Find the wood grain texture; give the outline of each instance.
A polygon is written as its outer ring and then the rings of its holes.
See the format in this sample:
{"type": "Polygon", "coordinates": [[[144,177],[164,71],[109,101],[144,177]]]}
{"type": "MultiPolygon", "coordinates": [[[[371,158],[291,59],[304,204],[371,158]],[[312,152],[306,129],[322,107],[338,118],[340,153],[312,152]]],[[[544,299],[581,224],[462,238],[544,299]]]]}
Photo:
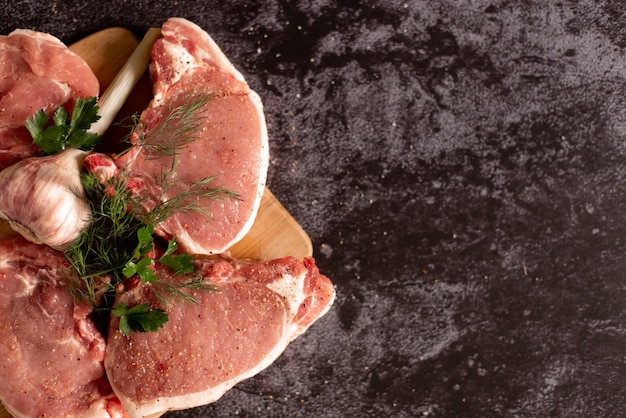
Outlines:
{"type": "MultiPolygon", "coordinates": [[[[241,259],[246,258],[263,260],[291,256],[301,259],[312,255],[312,245],[310,239],[306,233],[270,191],[266,188],[254,223],[249,233],[229,250],[230,256],[241,259]]],[[[137,38],[128,29],[116,27],[96,32],[69,47],[84,59],[92,69],[101,83],[101,93],[106,89],[138,44],[137,38]]],[[[125,107],[121,111],[118,121],[144,108],[150,99],[150,82],[145,76],[135,89],[125,107]]],[[[13,234],[7,223],[0,221],[0,235],[13,234]]],[[[0,418],[10,418],[12,417],[1,404],[0,407],[0,418]]],[[[114,135],[105,135],[104,140],[115,141],[114,135]]],[[[156,418],[163,414],[157,414],[148,418],[156,418]]],[[[115,144],[108,144],[111,149],[115,149],[115,144]]]]}

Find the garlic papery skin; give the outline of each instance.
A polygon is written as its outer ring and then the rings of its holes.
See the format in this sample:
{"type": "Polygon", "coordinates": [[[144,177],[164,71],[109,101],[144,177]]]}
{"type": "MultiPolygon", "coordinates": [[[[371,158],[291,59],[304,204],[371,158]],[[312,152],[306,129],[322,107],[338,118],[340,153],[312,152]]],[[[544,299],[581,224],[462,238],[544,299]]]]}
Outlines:
{"type": "Polygon", "coordinates": [[[52,156],[28,158],[0,171],[0,217],[8,221],[12,228],[30,241],[39,244],[45,244],[57,250],[64,251],[79,237],[90,221],[91,211],[81,183],[82,162],[87,152],[72,148],[68,148],[62,152],[52,156]]]}

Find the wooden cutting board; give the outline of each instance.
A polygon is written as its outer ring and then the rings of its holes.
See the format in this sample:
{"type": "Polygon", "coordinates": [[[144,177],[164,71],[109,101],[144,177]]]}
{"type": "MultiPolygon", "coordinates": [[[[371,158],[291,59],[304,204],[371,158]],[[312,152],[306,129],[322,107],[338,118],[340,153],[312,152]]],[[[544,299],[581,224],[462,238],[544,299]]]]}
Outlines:
{"type": "MultiPolygon", "coordinates": [[[[312,255],[312,245],[310,239],[306,233],[270,191],[266,187],[257,217],[249,233],[238,243],[229,250],[234,258],[273,259],[291,255],[300,259],[312,255]]],[[[93,34],[71,45],[70,48],[84,59],[93,70],[100,81],[102,94],[139,43],[137,39],[128,29],[115,27],[103,30],[93,34]]],[[[147,74],[137,86],[125,106],[121,109],[118,121],[143,109],[151,99],[151,87],[147,74]]],[[[120,128],[111,128],[103,141],[115,141],[123,135],[120,128]]],[[[10,414],[0,404],[0,418],[11,418],[10,414]]],[[[5,222],[0,222],[0,235],[11,230],[5,222]]]]}

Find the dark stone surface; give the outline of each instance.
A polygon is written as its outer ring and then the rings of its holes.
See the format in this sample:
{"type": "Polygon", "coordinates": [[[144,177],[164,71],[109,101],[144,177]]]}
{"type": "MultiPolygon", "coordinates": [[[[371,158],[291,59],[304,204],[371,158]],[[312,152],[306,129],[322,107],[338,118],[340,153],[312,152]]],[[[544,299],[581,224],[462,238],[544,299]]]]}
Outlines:
{"type": "Polygon", "coordinates": [[[86,1],[2,2],[1,34],[21,26],[51,32],[68,43],[107,26],[126,26],[138,33],[177,14],[206,28],[265,101],[271,144],[270,188],[311,236],[319,268],[336,282],[338,297],[332,311],[292,344],[271,368],[238,385],[214,405],[166,415],[170,417],[240,416],[353,417],[617,417],[626,415],[626,210],[626,130],[625,91],[626,4],[616,1],[326,1],[174,1],[148,2],[115,0],[98,6],[86,1]]]}

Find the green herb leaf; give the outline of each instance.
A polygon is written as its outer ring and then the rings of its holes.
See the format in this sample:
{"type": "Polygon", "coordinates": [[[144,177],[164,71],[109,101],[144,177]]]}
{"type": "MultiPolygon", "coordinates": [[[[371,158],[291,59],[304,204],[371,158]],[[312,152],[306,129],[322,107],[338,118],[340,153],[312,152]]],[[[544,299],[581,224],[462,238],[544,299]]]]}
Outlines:
{"type": "Polygon", "coordinates": [[[125,264],[122,270],[123,275],[128,278],[136,274],[138,275],[143,282],[149,283],[158,281],[158,278],[154,272],[150,267],[153,263],[152,259],[145,256],[153,249],[153,239],[152,235],[154,231],[154,225],[145,225],[137,230],[137,236],[138,242],[131,258],[125,264]]]}
{"type": "Polygon", "coordinates": [[[148,302],[129,308],[124,302],[120,302],[116,307],[111,310],[112,313],[120,318],[119,328],[123,335],[129,336],[131,331],[142,332],[152,332],[157,330],[162,327],[169,319],[167,314],[162,309],[151,309],[150,305],[148,302]]]}
{"type": "Polygon", "coordinates": [[[39,110],[30,118],[26,120],[26,127],[33,139],[33,143],[40,146],[45,154],[49,155],[59,153],[67,147],[75,148],[87,151],[92,149],[100,142],[101,136],[86,131],[101,117],[97,113],[96,97],[90,97],[86,99],[78,98],[71,115],[63,107],[59,107],[52,116],[52,123],[49,127],[49,121],[43,110],[39,110]]]}
{"type": "Polygon", "coordinates": [[[42,134],[46,126],[47,122],[47,118],[43,110],[40,110],[34,114],[33,117],[26,119],[26,127],[29,132],[35,141],[39,141],[42,134]]]}
{"type": "Polygon", "coordinates": [[[59,107],[55,112],[53,115],[53,121],[55,125],[60,126],[64,125],[69,117],[69,113],[66,111],[64,107],[59,107]]]}
{"type": "Polygon", "coordinates": [[[64,150],[64,146],[63,142],[59,141],[59,138],[63,136],[65,132],[64,127],[60,126],[51,126],[41,133],[37,140],[33,142],[41,147],[45,154],[50,155],[58,153],[64,150]]]}
{"type": "Polygon", "coordinates": [[[178,246],[175,235],[168,243],[167,249],[161,257],[157,261],[161,264],[167,267],[174,273],[181,276],[195,271],[195,266],[193,263],[193,257],[189,254],[172,255],[178,248],[178,246]]]}
{"type": "Polygon", "coordinates": [[[189,254],[180,254],[176,256],[169,255],[165,255],[159,258],[158,262],[169,268],[174,274],[181,276],[195,271],[195,266],[193,263],[193,257],[189,254]]]}
{"type": "Polygon", "coordinates": [[[153,263],[152,259],[147,257],[143,257],[137,264],[137,273],[142,281],[146,283],[155,282],[159,280],[154,271],[150,267],[153,263]]]}
{"type": "Polygon", "coordinates": [[[80,98],[77,99],[70,121],[70,128],[73,132],[77,130],[86,130],[90,128],[91,124],[100,119],[100,117],[97,113],[99,108],[96,104],[96,97],[90,97],[86,99],[80,98]]]}
{"type": "Polygon", "coordinates": [[[85,151],[91,150],[100,143],[101,139],[99,135],[89,132],[80,130],[75,132],[68,139],[66,143],[67,147],[79,149],[85,151]]]}
{"type": "Polygon", "coordinates": [[[132,260],[128,261],[125,265],[122,271],[125,277],[129,278],[136,274],[138,275],[143,282],[148,283],[153,282],[157,282],[158,278],[154,272],[150,267],[154,261],[148,257],[141,257],[138,261],[132,260]]]}
{"type": "Polygon", "coordinates": [[[154,225],[150,224],[152,225],[147,225],[141,228],[137,231],[137,237],[139,242],[135,251],[135,256],[137,257],[145,255],[151,251],[153,247],[153,241],[154,225]]]}
{"type": "Polygon", "coordinates": [[[164,256],[169,256],[175,252],[178,248],[178,245],[176,241],[176,237],[174,235],[170,241],[168,241],[168,245],[166,250],[163,255],[164,256]]]}
{"type": "Polygon", "coordinates": [[[122,274],[126,277],[129,278],[136,274],[137,272],[137,267],[136,263],[132,261],[128,261],[125,265],[122,270],[122,274]]]}

